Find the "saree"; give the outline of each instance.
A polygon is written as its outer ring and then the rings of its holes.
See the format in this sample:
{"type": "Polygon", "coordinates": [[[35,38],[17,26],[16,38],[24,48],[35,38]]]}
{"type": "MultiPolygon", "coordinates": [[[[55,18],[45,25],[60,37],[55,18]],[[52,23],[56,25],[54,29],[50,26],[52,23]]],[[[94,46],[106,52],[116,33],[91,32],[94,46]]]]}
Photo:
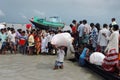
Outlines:
{"type": "Polygon", "coordinates": [[[41,53],[41,40],[38,36],[36,37],[35,38],[35,47],[37,55],[39,54],[40,51],[41,53]]]}
{"type": "Polygon", "coordinates": [[[116,49],[111,49],[107,54],[103,62],[102,66],[105,71],[114,72],[118,63],[118,52],[117,54],[116,49]]]}

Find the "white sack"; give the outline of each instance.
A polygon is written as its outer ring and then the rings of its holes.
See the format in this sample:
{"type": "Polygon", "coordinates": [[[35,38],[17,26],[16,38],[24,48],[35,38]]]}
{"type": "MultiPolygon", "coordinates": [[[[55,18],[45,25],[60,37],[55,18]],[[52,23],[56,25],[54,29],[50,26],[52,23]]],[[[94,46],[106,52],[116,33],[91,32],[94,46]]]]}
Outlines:
{"type": "Polygon", "coordinates": [[[72,39],[73,39],[69,33],[59,33],[61,34],[57,34],[54,36],[53,37],[51,41],[51,44],[58,46],[68,46],[68,44],[72,43],[72,39]]]}
{"type": "Polygon", "coordinates": [[[90,57],[90,63],[98,65],[102,65],[103,61],[105,57],[106,56],[102,53],[98,52],[95,52],[91,54],[90,57]]]}

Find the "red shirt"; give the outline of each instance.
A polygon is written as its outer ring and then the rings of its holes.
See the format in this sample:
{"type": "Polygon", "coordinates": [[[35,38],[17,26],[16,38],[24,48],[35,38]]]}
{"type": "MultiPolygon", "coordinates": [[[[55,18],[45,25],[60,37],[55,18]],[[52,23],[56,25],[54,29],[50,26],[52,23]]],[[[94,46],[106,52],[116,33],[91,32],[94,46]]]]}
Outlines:
{"type": "Polygon", "coordinates": [[[72,32],[75,33],[76,33],[76,27],[74,25],[72,28],[72,32]]]}

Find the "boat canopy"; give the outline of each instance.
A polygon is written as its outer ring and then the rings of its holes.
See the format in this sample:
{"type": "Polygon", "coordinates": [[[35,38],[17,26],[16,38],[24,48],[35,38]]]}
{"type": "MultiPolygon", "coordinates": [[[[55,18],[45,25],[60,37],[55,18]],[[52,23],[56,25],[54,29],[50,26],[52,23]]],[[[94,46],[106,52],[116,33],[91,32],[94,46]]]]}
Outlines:
{"type": "Polygon", "coordinates": [[[49,20],[51,22],[61,22],[61,19],[59,17],[53,16],[55,17],[50,17],[49,20]]]}

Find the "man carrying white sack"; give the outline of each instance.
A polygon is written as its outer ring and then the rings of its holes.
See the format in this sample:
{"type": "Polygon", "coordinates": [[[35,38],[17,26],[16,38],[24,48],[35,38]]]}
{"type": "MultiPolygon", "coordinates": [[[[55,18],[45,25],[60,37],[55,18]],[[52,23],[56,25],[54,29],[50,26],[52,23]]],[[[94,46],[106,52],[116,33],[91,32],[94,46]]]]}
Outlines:
{"type": "Polygon", "coordinates": [[[75,52],[75,51],[72,44],[73,40],[73,39],[69,33],[59,33],[61,34],[57,34],[54,36],[53,37],[51,41],[51,44],[56,46],[57,47],[63,46],[67,47],[67,54],[65,58],[68,59],[70,59],[74,57],[74,54],[71,54],[75,52]]]}

